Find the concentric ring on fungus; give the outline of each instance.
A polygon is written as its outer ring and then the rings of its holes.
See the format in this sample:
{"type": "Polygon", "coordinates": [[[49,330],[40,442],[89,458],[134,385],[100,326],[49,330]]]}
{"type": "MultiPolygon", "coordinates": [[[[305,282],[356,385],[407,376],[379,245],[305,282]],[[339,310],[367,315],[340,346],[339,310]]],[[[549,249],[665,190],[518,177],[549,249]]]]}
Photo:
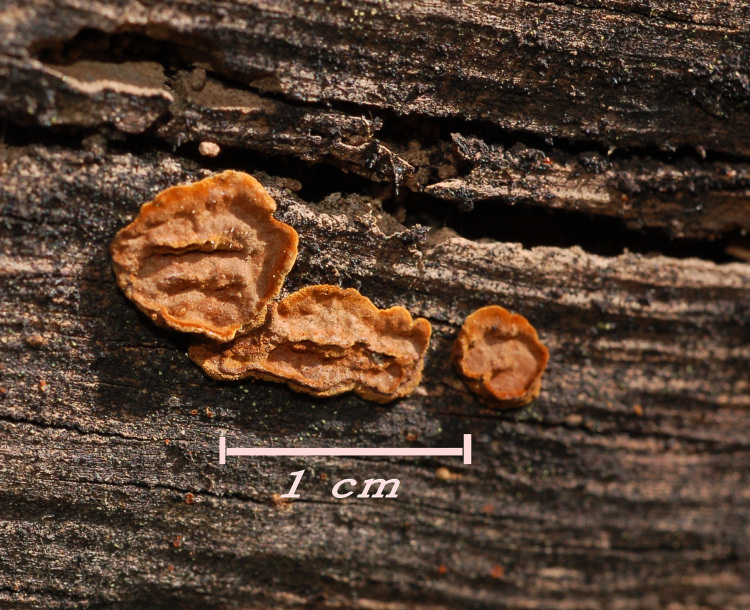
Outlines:
{"type": "Polygon", "coordinates": [[[399,307],[380,310],[368,299],[355,290],[324,285],[305,288],[270,306],[265,324],[228,344],[200,343],[190,347],[189,356],[211,377],[224,380],[235,380],[249,377],[286,383],[292,389],[320,397],[337,395],[351,390],[369,401],[388,402],[411,393],[419,384],[432,328],[427,320],[419,318],[414,320],[406,309],[399,307]]]}
{"type": "Polygon", "coordinates": [[[226,341],[263,323],[268,303],[278,294],[285,278],[296,260],[298,236],[293,228],[273,218],[276,204],[257,180],[242,172],[227,171],[193,184],[172,187],[158,194],[154,200],[143,205],[137,218],[117,233],[110,248],[118,284],[125,294],[157,324],[185,332],[201,334],[218,341],[226,341]]]}
{"type": "Polygon", "coordinates": [[[539,395],[541,388],[541,378],[549,358],[549,351],[539,340],[535,329],[524,317],[511,313],[498,305],[482,307],[468,316],[454,343],[452,357],[454,365],[468,387],[486,404],[500,408],[510,408],[523,406],[529,403],[539,395]]]}

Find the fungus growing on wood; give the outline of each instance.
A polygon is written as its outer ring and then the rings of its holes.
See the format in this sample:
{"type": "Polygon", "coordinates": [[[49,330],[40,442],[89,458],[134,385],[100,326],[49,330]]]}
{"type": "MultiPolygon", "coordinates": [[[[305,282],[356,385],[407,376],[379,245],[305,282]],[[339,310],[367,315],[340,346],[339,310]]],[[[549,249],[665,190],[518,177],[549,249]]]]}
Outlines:
{"type": "Polygon", "coordinates": [[[422,318],[413,320],[406,308],[398,307],[381,310],[356,290],[322,285],[305,288],[270,306],[265,324],[228,344],[199,343],[190,348],[189,356],[215,379],[233,380],[251,377],[285,383],[294,390],[320,397],[336,395],[352,390],[365,399],[380,402],[388,402],[411,393],[419,384],[431,332],[431,324],[422,318]]]}
{"type": "Polygon", "coordinates": [[[212,339],[226,341],[263,323],[268,303],[279,291],[296,258],[298,237],[293,228],[273,218],[276,203],[254,178],[241,172],[228,171],[193,184],[172,187],[158,194],[154,200],[143,205],[137,218],[129,225],[118,232],[110,248],[118,284],[125,294],[158,324],[182,331],[202,334],[212,339]]]}
{"type": "Polygon", "coordinates": [[[524,317],[509,312],[497,305],[480,308],[468,316],[454,343],[452,357],[454,365],[466,384],[482,401],[491,406],[501,408],[519,407],[529,403],[538,396],[541,389],[541,378],[549,357],[548,349],[539,341],[536,331],[524,317]]]}
{"type": "Polygon", "coordinates": [[[219,145],[213,142],[204,141],[199,144],[198,149],[199,153],[203,156],[212,157],[218,156],[221,151],[219,145]]]}

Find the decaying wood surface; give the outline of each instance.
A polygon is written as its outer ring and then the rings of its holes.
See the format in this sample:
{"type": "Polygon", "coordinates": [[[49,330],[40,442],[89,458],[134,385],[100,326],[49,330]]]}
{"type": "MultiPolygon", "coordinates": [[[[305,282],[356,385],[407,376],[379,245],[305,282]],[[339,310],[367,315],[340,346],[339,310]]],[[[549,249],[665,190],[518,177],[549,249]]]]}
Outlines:
{"type": "Polygon", "coordinates": [[[736,2],[610,0],[603,2],[187,2],[170,4],[103,1],[90,3],[38,1],[0,7],[0,101],[5,137],[0,159],[0,607],[363,608],[745,608],[750,606],[750,294],[750,265],[627,252],[608,258],[581,249],[466,239],[436,219],[432,229],[412,223],[412,205],[438,210],[445,199],[461,209],[512,204],[622,220],[633,234],[643,227],[701,243],[750,230],[749,8],[736,2]],[[434,325],[422,386],[408,398],[384,407],[352,397],[314,400],[271,383],[213,382],[187,358],[185,337],[156,328],[117,290],[107,249],[112,238],[159,190],[231,168],[255,174],[279,204],[277,216],[300,232],[300,255],[282,294],[319,282],[357,288],[381,307],[401,305],[434,325]],[[450,365],[450,344],[467,313],[492,302],[528,317],[552,353],[540,398],[524,409],[492,412],[467,392],[450,365]],[[474,462],[465,466],[457,459],[232,458],[218,465],[218,437],[225,435],[230,446],[457,446],[466,432],[474,436],[474,462]],[[341,478],[399,478],[398,499],[333,499],[330,487],[341,478]],[[301,468],[300,501],[279,502],[301,468]],[[220,145],[218,158],[201,158],[196,145],[206,141],[220,145]]]}

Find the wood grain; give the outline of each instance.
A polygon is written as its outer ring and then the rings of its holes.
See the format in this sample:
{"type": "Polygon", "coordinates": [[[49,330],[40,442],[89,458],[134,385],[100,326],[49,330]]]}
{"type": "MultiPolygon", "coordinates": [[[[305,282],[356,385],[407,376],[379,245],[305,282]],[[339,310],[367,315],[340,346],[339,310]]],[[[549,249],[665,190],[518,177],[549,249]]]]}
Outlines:
{"type": "Polygon", "coordinates": [[[8,606],[72,607],[84,603],[135,607],[149,603],[187,607],[295,607],[314,602],[331,607],[496,607],[500,595],[506,607],[603,607],[616,591],[618,603],[629,608],[695,603],[700,607],[742,607],[747,599],[748,500],[740,490],[748,485],[748,388],[750,272],[748,266],[628,256],[607,259],[572,250],[474,242],[439,235],[427,241],[416,230],[383,231],[376,216],[344,202],[335,211],[300,200],[277,179],[258,175],[279,203],[280,217],[300,232],[300,256],[286,290],[321,281],[357,287],[381,306],[399,304],[430,320],[435,329],[422,388],[414,396],[386,408],[351,397],[316,401],[269,383],[211,382],[187,357],[184,339],[156,328],[117,291],[106,250],[110,239],[162,187],[206,175],[197,165],[166,154],[107,154],[92,162],[80,151],[36,147],[2,150],[2,396],[0,403],[2,470],[0,599],[8,606]],[[450,366],[450,344],[466,313],[487,302],[499,302],[532,320],[552,354],[541,397],[527,409],[505,412],[487,411],[465,390],[450,366]],[[456,446],[464,433],[474,434],[474,464],[465,467],[456,459],[232,459],[218,466],[217,437],[226,435],[231,446],[405,446],[456,446]],[[329,493],[333,481],[349,476],[400,478],[398,500],[335,501],[329,493]],[[271,499],[291,486],[289,472],[306,469],[301,501],[279,507],[271,499]],[[445,482],[434,475],[437,468],[446,466],[456,477],[445,482]],[[490,575],[496,564],[505,572],[498,580],[490,575]]]}
{"type": "Polygon", "coordinates": [[[702,245],[750,230],[750,52],[747,5],[729,0],[603,1],[300,1],[154,2],[25,0],[0,12],[0,608],[395,608],[736,609],[750,605],[750,264],[671,258],[658,252],[604,257],[582,249],[463,238],[439,221],[441,201],[468,211],[482,205],[489,220],[512,204],[567,213],[582,227],[620,218],[630,239],[647,228],[702,245]],[[156,192],[227,169],[247,171],[259,179],[279,204],[277,216],[300,232],[300,255],[281,296],[317,282],[357,288],[380,307],[400,305],[434,325],[422,384],[413,396],[385,407],[350,396],[315,400],[270,382],[213,382],[188,360],[186,338],[155,327],[117,289],[107,249],[112,238],[156,192]],[[485,409],[466,389],[449,364],[452,341],[466,314],[494,302],[528,318],[552,353],[539,399],[524,409],[501,412],[485,409]],[[218,437],[226,436],[230,446],[459,446],[465,433],[473,434],[473,464],[454,459],[231,459],[218,465],[218,437]],[[398,499],[334,500],[331,485],[349,478],[399,478],[398,499]],[[302,468],[301,500],[278,502],[302,468]],[[206,140],[221,147],[217,158],[201,157],[197,146],[206,140]],[[417,203],[435,227],[414,223],[417,203]]]}

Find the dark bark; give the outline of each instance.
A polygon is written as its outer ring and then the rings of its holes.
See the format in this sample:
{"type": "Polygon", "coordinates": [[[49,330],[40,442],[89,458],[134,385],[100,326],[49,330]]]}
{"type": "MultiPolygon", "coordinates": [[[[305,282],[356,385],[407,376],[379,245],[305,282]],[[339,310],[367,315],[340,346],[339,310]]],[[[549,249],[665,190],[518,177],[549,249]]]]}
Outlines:
{"type": "Polygon", "coordinates": [[[9,119],[0,167],[0,607],[207,607],[744,608],[750,604],[750,347],[750,265],[627,253],[607,258],[576,247],[522,247],[413,225],[417,208],[437,225],[440,199],[501,215],[509,203],[570,211],[575,223],[588,214],[621,218],[631,227],[664,228],[679,237],[724,239],[731,230],[749,228],[747,8],[733,3],[664,2],[657,8],[626,0],[601,3],[292,3],[184,3],[153,9],[146,4],[31,3],[4,11],[0,26],[0,108],[9,119]],[[412,397],[383,407],[351,396],[317,401],[270,383],[210,381],[186,356],[186,338],[155,328],[116,288],[107,249],[114,234],[158,191],[226,168],[254,172],[279,204],[278,216],[300,233],[300,255],[284,291],[322,282],[357,288],[381,307],[399,304],[434,324],[423,384],[412,397]],[[450,366],[450,345],[466,314],[487,303],[498,303],[529,318],[552,353],[541,396],[530,407],[510,411],[489,411],[468,393],[450,366]],[[457,446],[466,432],[474,437],[474,464],[465,467],[458,459],[231,458],[218,465],[218,437],[225,434],[231,446],[457,446]],[[399,499],[333,499],[330,486],[345,478],[400,478],[399,499]],[[273,495],[286,492],[299,469],[306,469],[299,501],[280,505],[273,495]],[[215,160],[194,153],[201,140],[223,147],[215,160]],[[435,476],[441,466],[454,475],[448,480],[435,476]]]}

